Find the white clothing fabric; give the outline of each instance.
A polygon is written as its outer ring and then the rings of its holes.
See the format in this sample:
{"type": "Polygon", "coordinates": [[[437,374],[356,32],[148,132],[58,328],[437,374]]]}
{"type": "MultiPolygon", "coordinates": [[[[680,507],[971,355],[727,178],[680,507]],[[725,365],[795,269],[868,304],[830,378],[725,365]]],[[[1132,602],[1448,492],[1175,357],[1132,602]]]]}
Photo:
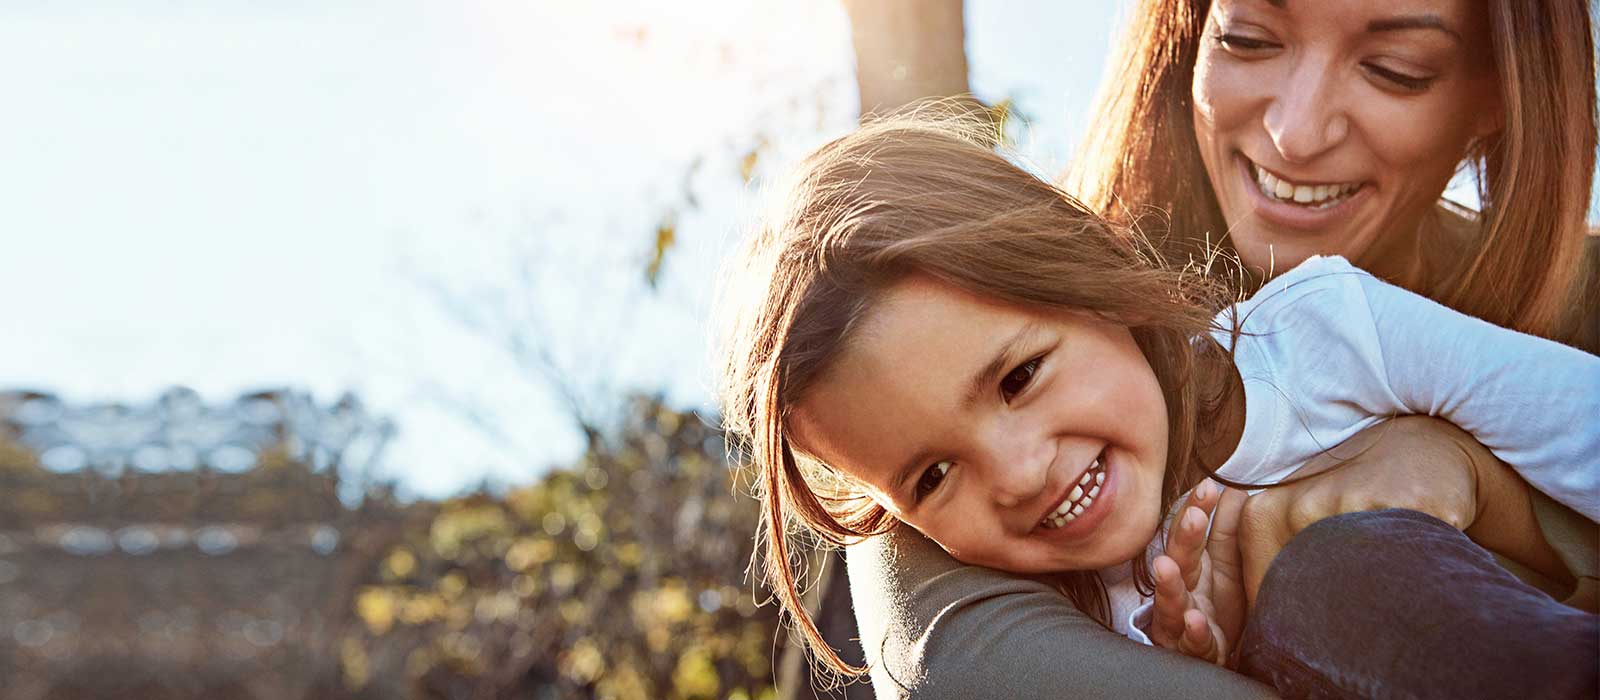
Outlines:
{"type": "MultiPolygon", "coordinates": [[[[1245,389],[1246,421],[1237,449],[1216,472],[1235,482],[1265,484],[1279,482],[1313,459],[1367,428],[1395,415],[1424,414],[1446,419],[1466,431],[1540,491],[1589,518],[1600,522],[1600,358],[1555,342],[1514,332],[1466,315],[1382,281],[1338,258],[1317,256],[1272,280],[1251,298],[1219,314],[1218,325],[1227,330],[1239,320],[1237,345],[1228,330],[1213,331],[1214,339],[1232,351],[1245,389]]],[[[1117,628],[1140,642],[1151,643],[1141,630],[1149,614],[1149,602],[1132,610],[1112,608],[1117,628]]],[[[1133,588],[1132,579],[1123,578],[1107,589],[1133,588]]],[[[1125,590],[1116,592],[1111,600],[1130,600],[1125,590]]]]}

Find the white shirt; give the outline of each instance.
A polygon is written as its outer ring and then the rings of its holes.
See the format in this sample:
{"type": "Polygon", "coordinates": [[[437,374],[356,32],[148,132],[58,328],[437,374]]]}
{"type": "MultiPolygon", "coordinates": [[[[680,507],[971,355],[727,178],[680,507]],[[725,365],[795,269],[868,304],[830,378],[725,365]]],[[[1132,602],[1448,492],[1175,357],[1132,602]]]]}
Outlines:
{"type": "MultiPolygon", "coordinates": [[[[1313,257],[1268,283],[1251,298],[1217,315],[1218,325],[1226,330],[1242,319],[1236,348],[1228,330],[1213,331],[1213,337],[1233,354],[1244,386],[1246,413],[1244,430],[1235,452],[1216,472],[1237,482],[1267,484],[1280,482],[1310,460],[1337,447],[1361,431],[1394,415],[1420,414],[1440,417],[1464,429],[1536,488],[1592,520],[1600,521],[1600,358],[1555,342],[1514,332],[1465,315],[1373,277],[1339,257],[1313,257]]],[[[1140,628],[1148,616],[1149,601],[1133,610],[1115,610],[1119,631],[1126,626],[1130,637],[1149,644],[1140,628]]],[[[1125,579],[1107,587],[1132,589],[1132,580],[1125,579]]],[[[1112,601],[1129,599],[1124,591],[1112,601]]]]}

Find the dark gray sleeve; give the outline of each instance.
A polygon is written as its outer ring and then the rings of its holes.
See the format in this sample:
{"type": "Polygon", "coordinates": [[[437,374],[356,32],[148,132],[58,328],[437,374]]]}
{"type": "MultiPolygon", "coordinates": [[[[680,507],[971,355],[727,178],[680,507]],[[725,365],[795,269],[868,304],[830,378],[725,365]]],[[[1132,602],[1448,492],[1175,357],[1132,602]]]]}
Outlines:
{"type": "Polygon", "coordinates": [[[960,564],[917,532],[905,527],[849,548],[847,560],[857,619],[877,698],[951,699],[990,698],[1099,698],[1126,700],[1133,698],[1273,698],[1271,689],[1243,676],[1166,650],[1141,645],[1106,629],[1073,607],[1063,595],[1043,584],[988,569],[960,564]]]}

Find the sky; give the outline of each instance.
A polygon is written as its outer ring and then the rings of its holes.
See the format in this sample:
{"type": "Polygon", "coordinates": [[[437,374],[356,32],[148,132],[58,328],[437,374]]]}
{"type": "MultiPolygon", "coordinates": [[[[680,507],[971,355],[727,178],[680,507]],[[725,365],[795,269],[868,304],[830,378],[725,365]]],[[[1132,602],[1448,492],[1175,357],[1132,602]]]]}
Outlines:
{"type": "MultiPolygon", "coordinates": [[[[76,402],[146,402],[173,385],[189,386],[216,403],[253,389],[288,386],[330,402],[349,390],[400,428],[382,467],[409,495],[444,496],[482,483],[515,484],[576,456],[582,441],[539,364],[558,367],[580,391],[662,391],[673,403],[711,413],[707,322],[716,273],[766,174],[855,122],[856,102],[848,23],[837,2],[726,1],[336,0],[147,0],[139,2],[11,0],[0,4],[0,82],[8,92],[0,123],[0,298],[0,387],[48,390],[76,402]],[[663,222],[676,234],[657,285],[645,286],[642,273],[663,222]],[[741,156],[761,147],[754,183],[740,175],[741,156]],[[521,362],[504,348],[518,341],[526,348],[521,362]]],[[[1118,3],[966,0],[971,87],[985,99],[1013,98],[1034,124],[1020,145],[1043,170],[1058,171],[1081,131],[1119,15],[1118,3]]]]}

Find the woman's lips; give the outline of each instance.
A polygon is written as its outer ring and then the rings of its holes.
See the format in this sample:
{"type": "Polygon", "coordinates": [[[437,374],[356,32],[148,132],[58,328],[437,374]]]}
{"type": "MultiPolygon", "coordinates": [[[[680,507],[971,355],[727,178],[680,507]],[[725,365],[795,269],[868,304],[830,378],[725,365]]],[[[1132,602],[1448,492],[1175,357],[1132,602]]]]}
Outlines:
{"type": "Polygon", "coordinates": [[[1294,182],[1262,168],[1240,153],[1238,157],[1240,185],[1252,202],[1255,214],[1267,222],[1285,228],[1312,231],[1322,229],[1343,219],[1371,193],[1372,187],[1365,181],[1310,183],[1294,182]]]}

